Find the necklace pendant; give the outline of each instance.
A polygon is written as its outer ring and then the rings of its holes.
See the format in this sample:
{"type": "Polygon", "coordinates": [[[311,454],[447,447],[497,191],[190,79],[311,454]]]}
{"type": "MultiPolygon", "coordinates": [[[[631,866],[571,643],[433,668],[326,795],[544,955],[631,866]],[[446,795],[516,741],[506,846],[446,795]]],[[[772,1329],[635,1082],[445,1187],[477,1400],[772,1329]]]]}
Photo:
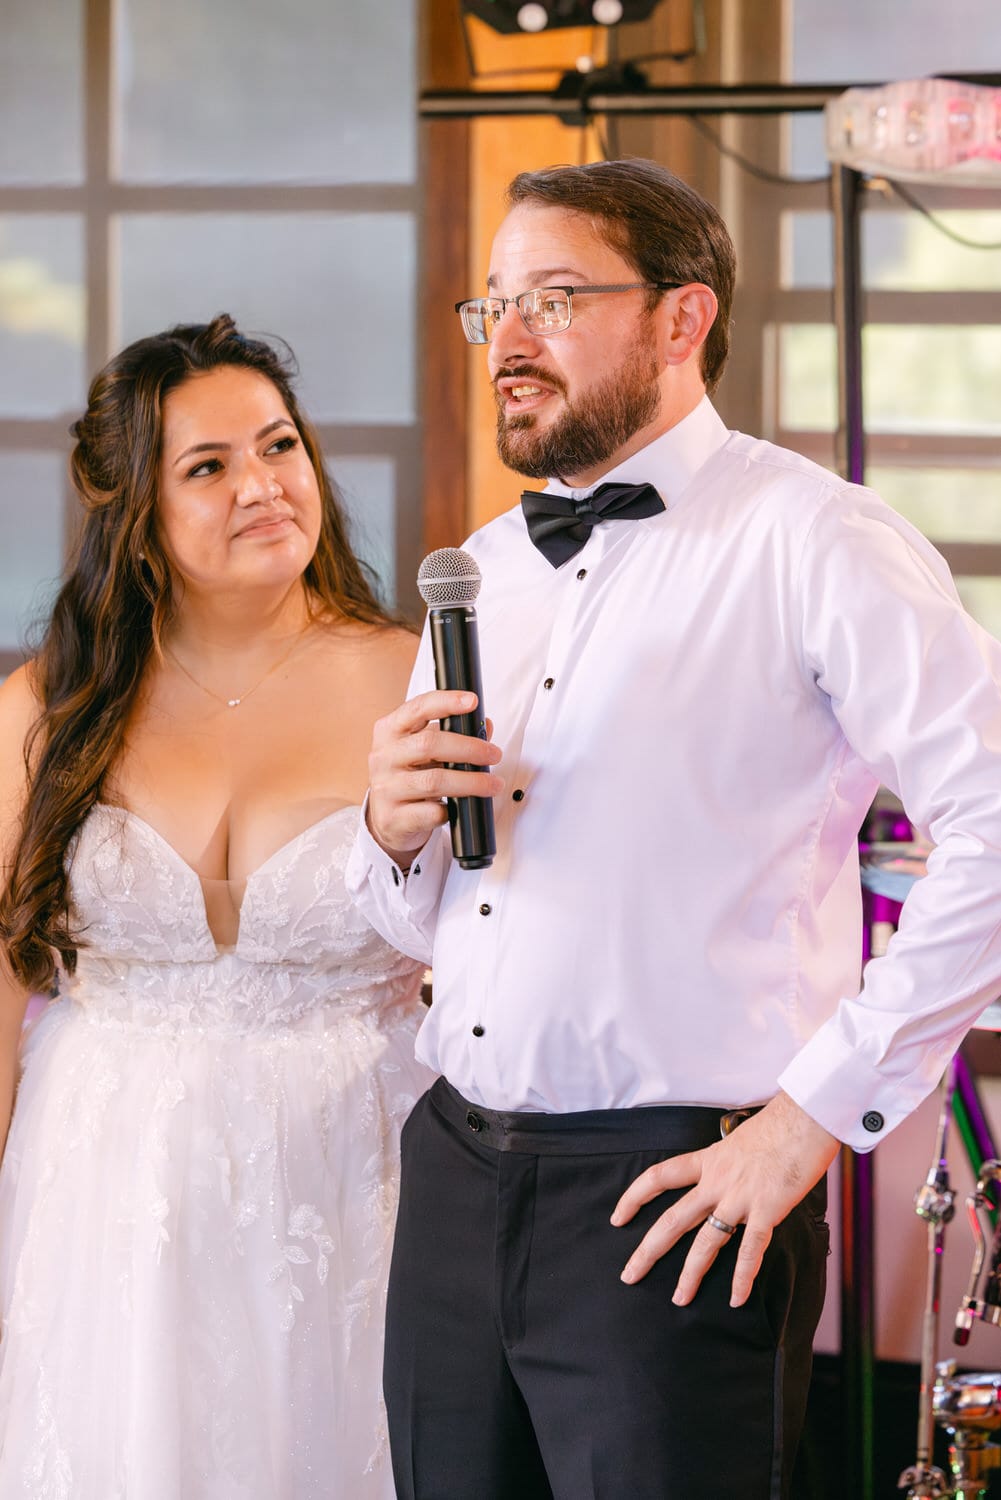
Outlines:
{"type": "Polygon", "coordinates": [[[234,698],[227,701],[226,706],[230,708],[234,708],[240,705],[241,701],[241,698],[234,698]]]}

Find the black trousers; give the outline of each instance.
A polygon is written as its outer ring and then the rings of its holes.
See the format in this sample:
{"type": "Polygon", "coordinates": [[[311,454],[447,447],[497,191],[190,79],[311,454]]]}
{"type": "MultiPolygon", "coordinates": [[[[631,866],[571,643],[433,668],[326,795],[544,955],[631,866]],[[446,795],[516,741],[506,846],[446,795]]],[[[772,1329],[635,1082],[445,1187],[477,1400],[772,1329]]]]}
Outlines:
{"type": "Polygon", "coordinates": [[[389,1289],[385,1381],[398,1500],[733,1500],[790,1500],[789,1479],[805,1409],[815,1328],[822,1308],[828,1242],[825,1181],[777,1228],[750,1301],[741,1309],[728,1307],[736,1245],[725,1246],[691,1305],[677,1308],[670,1299],[691,1237],[687,1236],[635,1286],[623,1285],[618,1275],[645,1230],[677,1194],[665,1194],[621,1229],[608,1221],[619,1194],[644,1168],[672,1154],[706,1146],[719,1137],[719,1112],[705,1109],[657,1108],[558,1115],[494,1114],[471,1105],[442,1079],[418,1102],[404,1130],[402,1189],[389,1289]]]}

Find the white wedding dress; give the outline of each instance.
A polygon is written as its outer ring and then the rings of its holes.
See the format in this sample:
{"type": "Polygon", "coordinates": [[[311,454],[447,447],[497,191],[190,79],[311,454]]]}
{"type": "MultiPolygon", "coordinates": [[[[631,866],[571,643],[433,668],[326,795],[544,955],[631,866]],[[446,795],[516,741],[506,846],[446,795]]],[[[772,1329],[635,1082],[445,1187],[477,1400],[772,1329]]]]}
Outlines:
{"type": "Polygon", "coordinates": [[[393,1500],[380,1390],[383,1306],[396,1201],[399,1128],[431,1076],[413,1060],[421,968],[389,948],[353,908],[342,881],[358,810],[344,807],[290,841],[248,879],[233,949],[216,950],[199,877],[153,828],[132,814],[99,803],[86,818],[70,855],[75,928],[86,935],[75,972],[27,1035],[15,1114],[0,1178],[0,1500],[393,1500]]]}

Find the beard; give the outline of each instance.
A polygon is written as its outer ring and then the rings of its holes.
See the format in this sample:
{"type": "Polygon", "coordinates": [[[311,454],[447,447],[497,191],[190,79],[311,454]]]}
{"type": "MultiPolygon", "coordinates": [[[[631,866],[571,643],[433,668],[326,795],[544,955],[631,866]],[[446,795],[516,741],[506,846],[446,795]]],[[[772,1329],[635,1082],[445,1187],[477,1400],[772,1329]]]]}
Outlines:
{"type": "MultiPolygon", "coordinates": [[[[573,402],[568,402],[562,415],[549,427],[537,432],[535,413],[507,417],[499,394],[497,400],[497,449],[502,462],[514,471],[533,479],[570,478],[608,462],[634,435],[656,417],[660,408],[658,373],[652,338],[648,336],[626,362],[573,402]]],[[[525,365],[499,373],[540,378],[565,397],[567,388],[548,373],[525,365]]]]}

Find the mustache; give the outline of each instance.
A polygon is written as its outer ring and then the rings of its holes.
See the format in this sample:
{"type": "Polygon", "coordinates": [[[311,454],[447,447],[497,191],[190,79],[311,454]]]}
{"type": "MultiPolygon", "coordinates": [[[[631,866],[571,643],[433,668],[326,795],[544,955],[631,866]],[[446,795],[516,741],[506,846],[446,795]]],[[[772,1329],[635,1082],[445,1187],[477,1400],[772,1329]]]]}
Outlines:
{"type": "Polygon", "coordinates": [[[506,366],[499,369],[493,377],[494,390],[497,394],[497,381],[506,378],[536,380],[554,390],[561,395],[566,395],[566,385],[559,376],[541,367],[526,363],[515,366],[506,366]]]}

